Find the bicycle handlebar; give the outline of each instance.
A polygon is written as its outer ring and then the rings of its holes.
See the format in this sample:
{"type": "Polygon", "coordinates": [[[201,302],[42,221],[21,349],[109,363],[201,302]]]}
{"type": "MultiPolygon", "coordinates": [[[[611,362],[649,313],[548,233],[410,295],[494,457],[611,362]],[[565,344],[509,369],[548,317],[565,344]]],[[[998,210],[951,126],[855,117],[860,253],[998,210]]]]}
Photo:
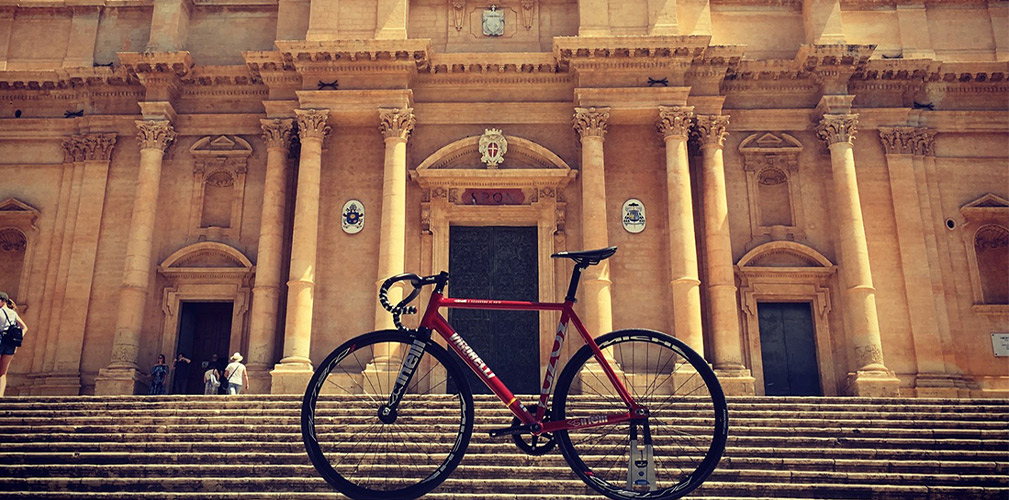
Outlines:
{"type": "Polygon", "coordinates": [[[437,279],[439,275],[425,277],[421,277],[413,273],[405,273],[393,276],[384,281],[379,292],[379,299],[383,307],[393,315],[393,320],[398,330],[405,331],[410,331],[401,322],[401,315],[406,314],[414,314],[419,310],[413,306],[406,306],[418,296],[423,286],[437,283],[437,279]],[[413,287],[412,291],[409,295],[394,306],[388,301],[388,291],[391,286],[400,281],[406,281],[408,280],[413,287]]]}

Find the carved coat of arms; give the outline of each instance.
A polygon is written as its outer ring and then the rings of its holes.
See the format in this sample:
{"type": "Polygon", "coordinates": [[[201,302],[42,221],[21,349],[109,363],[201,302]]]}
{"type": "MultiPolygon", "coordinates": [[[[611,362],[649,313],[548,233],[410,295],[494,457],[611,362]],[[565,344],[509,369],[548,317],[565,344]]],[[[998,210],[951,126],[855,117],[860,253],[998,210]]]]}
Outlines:
{"type": "Polygon", "coordinates": [[[486,164],[489,168],[496,168],[503,161],[503,157],[507,150],[507,142],[500,129],[485,129],[485,133],[480,138],[478,144],[478,151],[482,154],[481,161],[486,164]]]}
{"type": "Polygon", "coordinates": [[[349,234],[355,234],[363,230],[365,213],[363,203],[353,199],[346,202],[343,208],[341,216],[341,223],[343,231],[349,234]]]}
{"type": "Polygon", "coordinates": [[[633,198],[628,200],[623,204],[622,211],[622,225],[629,233],[639,233],[644,230],[646,223],[645,209],[641,201],[633,198]]]}
{"type": "Polygon", "coordinates": [[[484,11],[482,17],[482,24],[483,34],[486,36],[502,36],[504,33],[505,18],[503,12],[498,10],[497,5],[492,5],[489,9],[484,11]]]}

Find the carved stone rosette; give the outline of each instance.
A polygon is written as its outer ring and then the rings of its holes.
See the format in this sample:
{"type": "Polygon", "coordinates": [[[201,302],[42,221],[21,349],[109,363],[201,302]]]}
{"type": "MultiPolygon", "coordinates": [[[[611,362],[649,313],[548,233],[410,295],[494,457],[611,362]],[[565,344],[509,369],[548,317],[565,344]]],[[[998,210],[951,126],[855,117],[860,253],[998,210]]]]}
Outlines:
{"type": "Polygon", "coordinates": [[[135,122],[138,129],[138,141],[141,149],[158,149],[165,152],[169,146],[176,139],[177,134],[170,122],[166,120],[138,120],[135,122]]]}
{"type": "Polygon", "coordinates": [[[416,123],[416,119],[412,108],[379,108],[380,125],[379,130],[385,139],[396,138],[407,140],[412,132],[416,123]]]}
{"type": "Polygon", "coordinates": [[[685,138],[689,136],[691,125],[693,121],[693,106],[659,106],[659,119],[656,125],[658,131],[662,139],[673,136],[685,138]]]}
{"type": "Polygon", "coordinates": [[[332,129],[327,123],[329,109],[296,109],[298,125],[298,133],[302,143],[308,138],[317,138],[323,141],[329,135],[332,129]]]}
{"type": "Polygon", "coordinates": [[[603,138],[606,132],[610,115],[610,107],[604,107],[599,108],[593,107],[585,108],[576,107],[573,119],[573,127],[579,135],[580,140],[586,137],[596,137],[603,138]]]}
{"type": "Polygon", "coordinates": [[[692,131],[692,137],[699,143],[702,148],[710,146],[714,146],[720,148],[724,147],[724,141],[728,134],[727,129],[729,122],[729,116],[725,115],[697,115],[694,127],[692,131]]]}
{"type": "Polygon", "coordinates": [[[93,161],[109,161],[111,157],[112,152],[116,139],[116,134],[91,134],[87,135],[76,135],[63,141],[63,145],[66,161],[70,162],[93,161]]]}
{"type": "Polygon", "coordinates": [[[293,120],[289,119],[260,119],[263,132],[263,138],[268,148],[274,148],[287,149],[290,145],[293,128],[293,120]]]}
{"type": "Polygon", "coordinates": [[[880,138],[886,154],[912,154],[914,143],[915,129],[910,127],[881,127],[879,130],[880,138]]]}
{"type": "Polygon", "coordinates": [[[912,145],[912,154],[927,156],[936,156],[934,151],[936,130],[921,128],[919,128],[914,130],[912,137],[910,141],[912,145]]]}
{"type": "Polygon", "coordinates": [[[824,141],[825,145],[829,148],[833,144],[844,142],[852,145],[855,138],[858,114],[825,114],[819,123],[816,130],[818,138],[824,141]]]}

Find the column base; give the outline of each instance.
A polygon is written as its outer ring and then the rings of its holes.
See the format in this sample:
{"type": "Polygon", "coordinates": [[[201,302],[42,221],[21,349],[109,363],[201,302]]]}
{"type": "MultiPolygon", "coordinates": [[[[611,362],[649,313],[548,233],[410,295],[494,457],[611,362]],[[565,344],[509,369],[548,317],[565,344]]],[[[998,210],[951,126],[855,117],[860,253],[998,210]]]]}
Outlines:
{"type": "Polygon", "coordinates": [[[270,369],[268,365],[247,365],[247,371],[249,379],[250,388],[243,389],[243,393],[254,394],[267,394],[271,393],[272,379],[270,369]]]}
{"type": "Polygon", "coordinates": [[[848,374],[847,385],[846,391],[849,395],[861,397],[899,397],[900,381],[896,377],[892,371],[870,371],[866,370],[848,374]]]}
{"type": "MultiPolygon", "coordinates": [[[[310,380],[314,372],[312,365],[303,363],[278,363],[269,374],[271,378],[270,389],[270,394],[304,394],[310,380]]],[[[250,377],[250,384],[253,382],[250,377]]]]}
{"type": "Polygon", "coordinates": [[[82,387],[80,375],[72,372],[63,374],[55,373],[47,373],[36,378],[30,387],[26,388],[28,393],[34,396],[76,395],[79,395],[82,387]]]}
{"type": "Polygon", "coordinates": [[[741,368],[715,368],[715,372],[723,391],[726,396],[751,396],[755,395],[755,381],[749,369],[741,368]]]}
{"type": "Polygon", "coordinates": [[[138,369],[126,367],[108,367],[100,370],[95,382],[95,395],[125,395],[146,394],[149,388],[147,377],[141,374],[138,369]]]}

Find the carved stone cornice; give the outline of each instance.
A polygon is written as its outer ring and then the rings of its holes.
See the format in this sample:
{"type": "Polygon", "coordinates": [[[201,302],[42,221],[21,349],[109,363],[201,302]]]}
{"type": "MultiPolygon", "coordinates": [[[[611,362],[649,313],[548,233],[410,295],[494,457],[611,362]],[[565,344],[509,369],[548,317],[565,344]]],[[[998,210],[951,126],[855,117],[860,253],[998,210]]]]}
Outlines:
{"type": "Polygon", "coordinates": [[[610,107],[592,107],[586,108],[580,107],[576,107],[573,117],[573,127],[578,134],[580,139],[587,137],[598,137],[602,139],[606,133],[610,116],[610,107]]]}
{"type": "Polygon", "coordinates": [[[260,119],[261,127],[263,131],[263,138],[268,148],[278,148],[286,150],[290,147],[292,133],[294,128],[293,119],[260,119]]]}
{"type": "Polygon", "coordinates": [[[677,137],[688,138],[693,120],[693,106],[659,106],[659,119],[656,125],[658,132],[663,139],[670,137],[677,137]]]}
{"type": "Polygon", "coordinates": [[[912,145],[912,154],[926,156],[935,156],[935,152],[934,148],[936,131],[931,129],[921,128],[915,129],[911,139],[912,145]]]}
{"type": "Polygon", "coordinates": [[[701,148],[712,146],[720,148],[724,146],[724,141],[728,134],[727,129],[729,122],[729,115],[697,115],[695,121],[695,125],[691,133],[693,138],[700,144],[701,148]]]}
{"type": "Polygon", "coordinates": [[[166,120],[137,120],[135,122],[138,129],[138,140],[141,149],[158,149],[162,151],[166,151],[168,147],[176,138],[177,134],[170,122],[166,120]]]}
{"type": "Polygon", "coordinates": [[[66,161],[78,162],[85,161],[109,161],[116,141],[116,134],[98,134],[76,135],[69,138],[63,141],[63,145],[66,161]]]}
{"type": "Polygon", "coordinates": [[[880,138],[886,154],[898,154],[907,155],[912,154],[914,139],[915,129],[911,127],[881,127],[879,130],[880,138]]]}
{"type": "Polygon", "coordinates": [[[386,139],[397,138],[407,140],[412,132],[416,123],[416,118],[413,112],[413,108],[379,108],[379,113],[380,123],[379,128],[380,132],[386,139]]]}
{"type": "Polygon", "coordinates": [[[298,132],[301,142],[304,143],[306,138],[317,138],[323,141],[330,134],[331,128],[327,123],[329,109],[296,109],[298,125],[298,132]]]}
{"type": "Polygon", "coordinates": [[[856,132],[858,114],[825,114],[819,123],[816,129],[817,137],[823,141],[828,148],[832,145],[838,143],[845,142],[849,144],[853,144],[856,132]]]}

